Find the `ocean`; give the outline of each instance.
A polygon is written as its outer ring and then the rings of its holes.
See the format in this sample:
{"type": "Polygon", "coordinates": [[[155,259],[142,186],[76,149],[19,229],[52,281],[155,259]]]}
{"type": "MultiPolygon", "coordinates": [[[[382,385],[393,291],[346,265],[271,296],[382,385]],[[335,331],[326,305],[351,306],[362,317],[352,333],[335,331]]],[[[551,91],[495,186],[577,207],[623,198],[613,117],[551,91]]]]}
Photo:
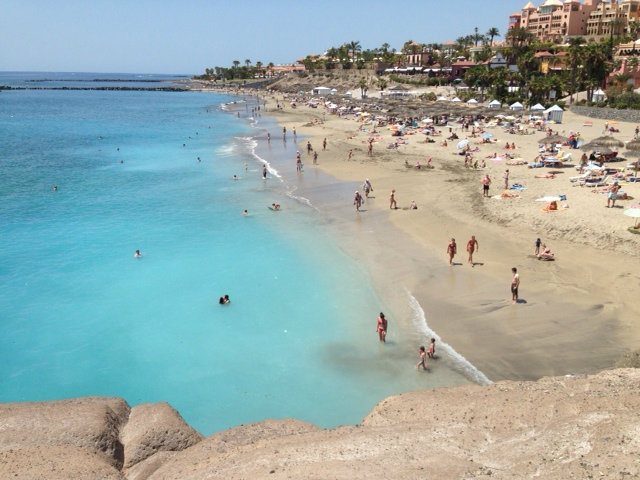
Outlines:
{"type": "MultiPolygon", "coordinates": [[[[167,400],[190,424],[206,435],[240,424],[270,418],[296,417],[326,428],[357,423],[384,397],[410,390],[468,383],[466,375],[442,367],[424,375],[414,369],[418,356],[407,357],[397,342],[392,321],[388,345],[379,344],[375,330],[377,313],[384,309],[364,267],[344,252],[324,225],[324,215],[295,191],[291,158],[295,145],[281,141],[280,127],[263,116],[251,115],[252,101],[219,94],[192,92],[18,90],[0,92],[0,228],[0,401],[39,401],[89,395],[123,396],[131,405],[167,400]],[[264,150],[266,131],[273,137],[268,153],[264,150]],[[262,179],[262,162],[269,162],[268,179],[262,179]],[[230,305],[218,305],[219,296],[230,295],[230,305]],[[282,206],[278,213],[267,208],[274,202],[282,206]],[[143,257],[132,256],[138,248],[143,257]]],[[[175,77],[120,74],[38,74],[0,73],[0,85],[93,85],[106,78],[120,85],[170,85],[175,77]]]]}

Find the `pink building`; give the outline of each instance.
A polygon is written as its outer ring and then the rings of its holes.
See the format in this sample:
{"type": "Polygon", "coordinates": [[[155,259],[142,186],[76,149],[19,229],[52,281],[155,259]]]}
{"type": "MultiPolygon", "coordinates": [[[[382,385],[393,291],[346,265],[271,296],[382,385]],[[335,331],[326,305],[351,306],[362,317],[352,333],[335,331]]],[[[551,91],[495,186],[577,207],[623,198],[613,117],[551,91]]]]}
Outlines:
{"type": "MultiPolygon", "coordinates": [[[[520,26],[527,29],[536,36],[539,41],[561,43],[569,36],[584,36],[587,32],[587,23],[590,13],[595,10],[602,0],[584,0],[581,4],[580,0],[546,0],[541,6],[535,7],[530,1],[523,7],[520,22],[520,26]]],[[[510,26],[512,20],[510,16],[510,26]]]]}

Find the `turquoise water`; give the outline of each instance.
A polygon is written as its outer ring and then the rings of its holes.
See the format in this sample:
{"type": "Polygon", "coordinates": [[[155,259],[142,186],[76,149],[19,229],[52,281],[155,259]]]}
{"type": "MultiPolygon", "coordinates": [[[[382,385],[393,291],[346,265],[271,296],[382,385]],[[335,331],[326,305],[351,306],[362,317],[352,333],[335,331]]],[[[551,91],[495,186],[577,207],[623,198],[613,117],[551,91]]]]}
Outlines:
{"type": "Polygon", "coordinates": [[[378,345],[374,328],[380,304],[362,268],[337,248],[324,231],[314,210],[288,197],[278,178],[263,180],[248,137],[258,132],[249,122],[219,110],[227,96],[197,93],[48,91],[0,92],[0,229],[0,401],[44,400],[86,395],[120,395],[132,404],[167,400],[195,427],[206,434],[239,424],[268,418],[296,417],[326,427],[358,422],[379,401],[390,394],[426,386],[403,354],[393,347],[393,329],[387,346],[378,345]],[[216,302],[221,294],[230,294],[232,304],[220,307],[216,302]],[[282,204],[281,213],[265,208],[275,201],[282,204]],[[143,258],[132,258],[136,248],[142,250],[143,258]]]}

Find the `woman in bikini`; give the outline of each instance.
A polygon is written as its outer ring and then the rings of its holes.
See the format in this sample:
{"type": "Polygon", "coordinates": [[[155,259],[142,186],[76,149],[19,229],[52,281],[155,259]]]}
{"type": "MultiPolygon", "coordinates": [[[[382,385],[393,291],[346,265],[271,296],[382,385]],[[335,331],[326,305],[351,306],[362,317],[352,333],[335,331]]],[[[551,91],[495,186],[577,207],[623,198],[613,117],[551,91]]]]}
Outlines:
{"type": "Polygon", "coordinates": [[[385,317],[384,313],[380,312],[380,314],[377,320],[377,323],[376,332],[378,332],[380,342],[386,343],[386,338],[388,323],[386,318],[385,317]]]}

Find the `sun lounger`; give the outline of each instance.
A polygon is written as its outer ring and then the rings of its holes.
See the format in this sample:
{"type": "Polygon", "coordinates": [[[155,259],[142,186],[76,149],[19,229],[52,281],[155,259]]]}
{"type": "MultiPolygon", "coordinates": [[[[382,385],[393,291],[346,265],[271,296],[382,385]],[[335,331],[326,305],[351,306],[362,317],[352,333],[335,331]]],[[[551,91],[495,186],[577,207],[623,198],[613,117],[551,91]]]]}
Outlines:
{"type": "Polygon", "coordinates": [[[604,177],[600,179],[597,176],[593,181],[589,181],[589,179],[588,178],[581,182],[581,185],[592,187],[596,187],[605,186],[607,181],[609,177],[610,176],[606,175],[604,177]]]}

